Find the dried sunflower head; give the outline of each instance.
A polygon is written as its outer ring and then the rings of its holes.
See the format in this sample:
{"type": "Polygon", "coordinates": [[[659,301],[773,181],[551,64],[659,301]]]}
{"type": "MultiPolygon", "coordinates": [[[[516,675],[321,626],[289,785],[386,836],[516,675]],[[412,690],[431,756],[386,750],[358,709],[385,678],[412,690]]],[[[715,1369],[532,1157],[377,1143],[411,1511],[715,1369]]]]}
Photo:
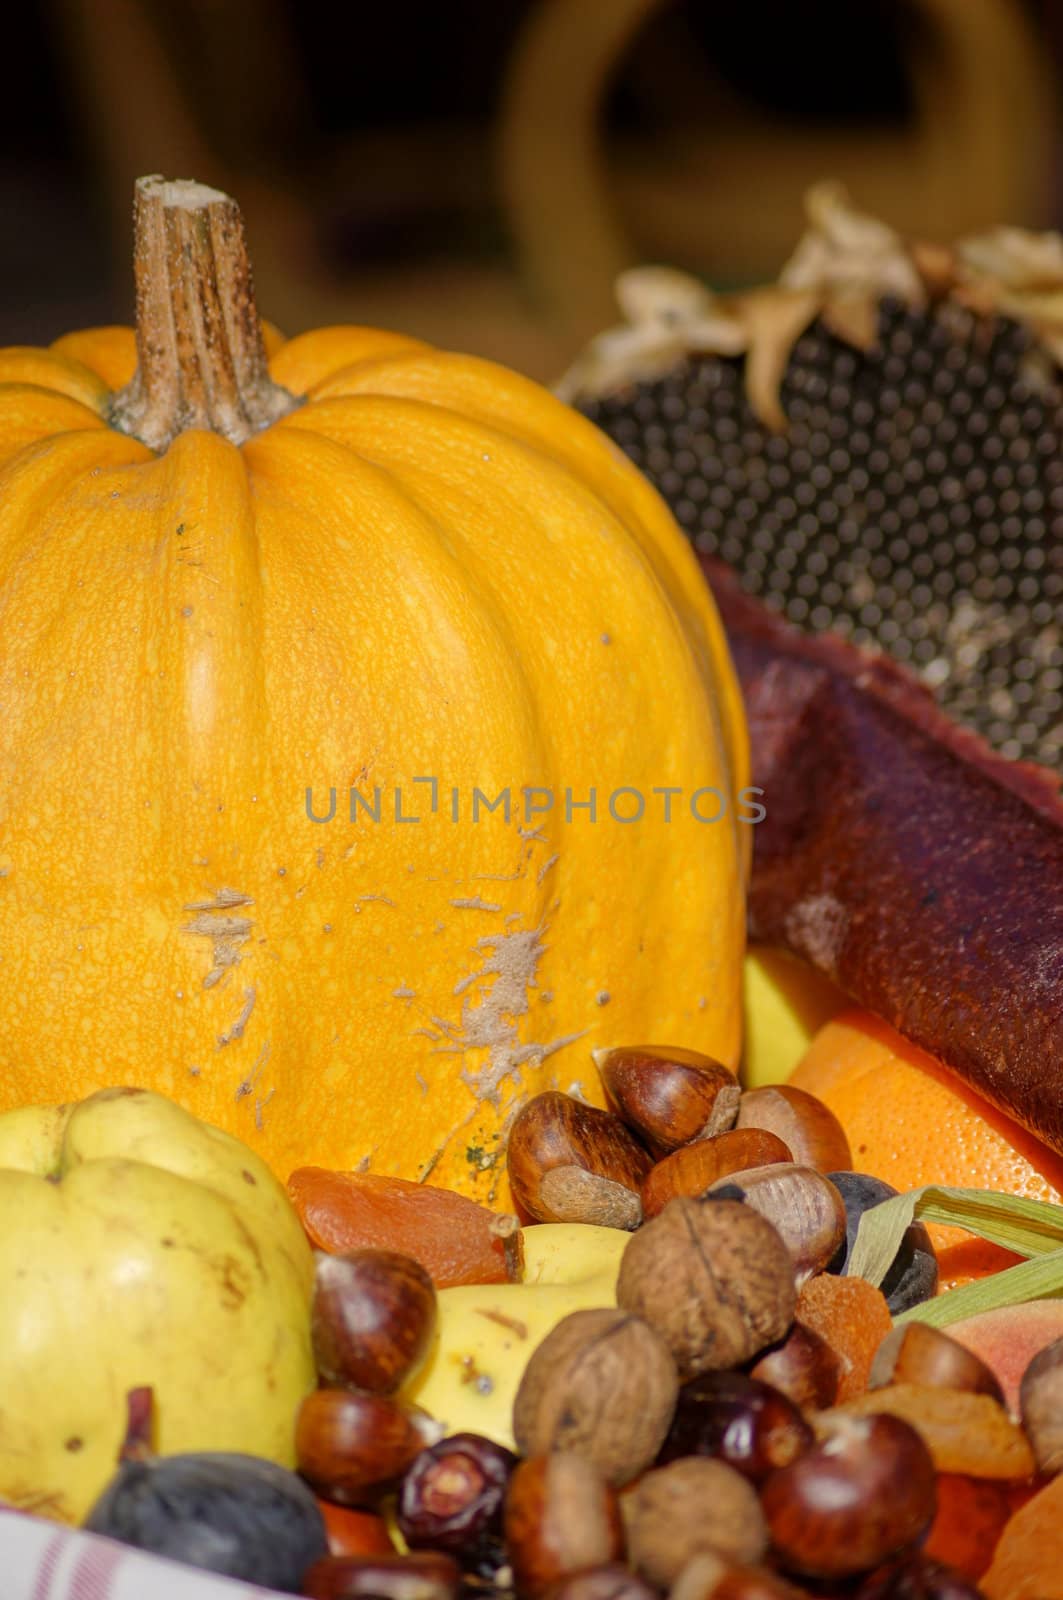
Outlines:
{"type": "Polygon", "coordinates": [[[626,274],[620,286],[627,324],[594,340],[560,389],[613,437],[659,487],[695,544],[733,564],[746,587],[812,630],[833,629],[909,664],[935,689],[945,707],[1005,754],[1063,768],[1063,237],[1005,228],[946,247],[907,242],[884,224],[855,212],[836,185],[821,185],[808,198],[809,227],[775,286],[719,298],[685,276],[656,268],[626,274]]]}

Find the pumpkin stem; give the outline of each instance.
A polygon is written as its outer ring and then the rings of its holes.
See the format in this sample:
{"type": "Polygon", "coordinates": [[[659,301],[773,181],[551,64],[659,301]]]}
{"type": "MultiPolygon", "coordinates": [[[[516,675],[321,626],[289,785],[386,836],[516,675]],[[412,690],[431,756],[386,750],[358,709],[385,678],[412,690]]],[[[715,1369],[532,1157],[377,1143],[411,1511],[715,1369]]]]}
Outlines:
{"type": "Polygon", "coordinates": [[[192,181],[149,176],[137,180],[134,206],[137,370],[130,384],[113,397],[111,425],[162,452],[183,431],[199,427],[216,432],[238,445],[296,407],[301,401],[270,379],[255,298],[241,212],[235,202],[222,192],[192,181]]]}

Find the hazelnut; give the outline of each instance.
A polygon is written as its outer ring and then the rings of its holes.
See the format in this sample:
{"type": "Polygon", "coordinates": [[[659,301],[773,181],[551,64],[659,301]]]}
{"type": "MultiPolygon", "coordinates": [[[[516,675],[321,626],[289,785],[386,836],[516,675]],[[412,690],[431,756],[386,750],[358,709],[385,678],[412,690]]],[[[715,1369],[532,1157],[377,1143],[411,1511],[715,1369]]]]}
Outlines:
{"type": "Polygon", "coordinates": [[[793,1317],[796,1297],[793,1263],[778,1231],[752,1207],[736,1201],[706,1201],[679,1197],[631,1237],[621,1260],[616,1292],[618,1304],[650,1322],[665,1339],[684,1379],[708,1370],[739,1365],[785,1335],[793,1317]]]}
{"type": "Polygon", "coordinates": [[[624,1484],[653,1462],[671,1423],[678,1392],[677,1368],[664,1339],[646,1321],[621,1309],[576,1311],[563,1319],[536,1348],[526,1366],[513,1403],[513,1432],[521,1454],[538,1455],[553,1451],[575,1452],[592,1462],[610,1483],[624,1484]]]}
{"type": "Polygon", "coordinates": [[[702,1197],[713,1185],[729,1174],[774,1163],[792,1163],[792,1156],[785,1144],[773,1134],[757,1130],[739,1130],[735,1129],[682,1147],[656,1163],[643,1180],[641,1191],[643,1214],[647,1219],[658,1215],[669,1201],[679,1195],[702,1197]]]}
{"type": "Polygon", "coordinates": [[[1026,1368],[1020,1384],[1019,1400],[1022,1423],[1031,1445],[1039,1471],[1045,1474],[1057,1474],[1063,1467],[1063,1339],[1058,1339],[1037,1353],[1026,1368]]]}
{"type": "Polygon", "coordinates": [[[820,1442],[792,1463],[775,1471],[763,1485],[761,1498],[776,1555],[784,1566],[802,1575],[819,1578],[843,1578],[867,1572],[915,1543],[930,1526],[936,1511],[935,1465],[923,1440],[909,1424],[886,1414],[859,1417],[837,1412],[819,1420],[820,1442]]]}
{"type": "Polygon", "coordinates": [[[650,1165],[650,1157],[617,1116],[557,1091],[547,1091],[532,1098],[518,1113],[510,1130],[507,1147],[507,1167],[513,1197],[528,1215],[540,1221],[600,1221],[611,1211],[618,1219],[607,1224],[635,1229],[642,1220],[638,1189],[650,1165]],[[552,1172],[568,1173],[567,1178],[554,1178],[544,1187],[544,1179],[552,1172]],[[588,1179],[576,1179],[570,1169],[586,1171],[588,1179]],[[591,1183],[590,1178],[605,1180],[602,1184],[591,1183]]]}
{"type": "Polygon", "coordinates": [[[641,1137],[658,1157],[694,1140],[713,1136],[729,1129],[734,1123],[742,1091],[734,1074],[711,1057],[689,1050],[673,1047],[635,1046],[593,1051],[593,1056],[609,1099],[623,1121],[641,1137]]]}
{"type": "Polygon", "coordinates": [[[850,1169],[852,1164],[850,1145],[840,1121],[821,1099],[801,1089],[785,1084],[765,1086],[745,1091],[739,1103],[736,1122],[738,1128],[759,1128],[775,1134],[790,1148],[794,1162],[825,1174],[850,1169]]]}
{"type": "Polygon", "coordinates": [[[623,1526],[615,1492],[594,1465],[582,1456],[559,1452],[534,1455],[519,1464],[510,1478],[504,1510],[504,1541],[518,1594],[536,1597],[570,1574],[618,1561],[623,1555],[623,1526]]]}
{"type": "Polygon", "coordinates": [[[379,1393],[394,1393],[421,1364],[430,1344],[435,1325],[436,1297],[431,1277],[417,1261],[391,1250],[364,1248],[341,1255],[316,1254],[311,1320],[314,1355],[320,1379],[332,1387],[350,1386],[379,1393]]]}
{"type": "Polygon", "coordinates": [[[709,1552],[702,1552],[691,1558],[671,1586],[668,1600],[802,1600],[802,1594],[776,1574],[764,1568],[732,1564],[709,1552]]]}
{"type": "Polygon", "coordinates": [[[870,1368],[868,1386],[872,1390],[894,1384],[913,1384],[925,1387],[953,1389],[987,1395],[1003,1406],[1004,1396],[997,1378],[980,1358],[941,1330],[923,1323],[913,1322],[896,1326],[880,1344],[870,1368]]]}
{"type": "Polygon", "coordinates": [[[321,1388],[304,1397],[296,1417],[295,1447],[298,1470],[324,1497],[342,1503],[361,1504],[367,1492],[386,1485],[403,1473],[422,1449],[438,1440],[442,1432],[440,1425],[418,1411],[386,1396],[340,1389],[321,1388]]]}
{"type": "Polygon", "coordinates": [[[656,1591],[625,1566],[617,1562],[590,1568],[569,1576],[552,1585],[547,1592],[545,1600],[657,1600],[656,1591]]]}
{"type": "Polygon", "coordinates": [[[731,1561],[749,1564],[759,1561],[768,1545],[767,1529],[755,1489],[741,1475],[720,1461],[689,1456],[648,1472],[635,1490],[628,1528],[628,1554],[634,1568],[652,1584],[662,1588],[671,1585],[694,1556],[706,1551],[731,1561]]]}
{"type": "Polygon", "coordinates": [[[751,1377],[775,1387],[803,1410],[822,1410],[834,1405],[837,1398],[841,1369],[839,1357],[824,1339],[798,1319],[782,1341],[766,1350],[749,1369],[751,1377]]]}
{"type": "Polygon", "coordinates": [[[407,1555],[333,1555],[318,1559],[303,1575],[301,1593],[310,1600],[417,1600],[455,1600],[459,1590],[460,1574],[456,1561],[443,1553],[418,1552],[407,1555]]]}
{"type": "MultiPolygon", "coordinates": [[[[733,1174],[719,1182],[728,1185],[728,1196],[733,1192],[731,1185],[741,1190],[744,1201],[773,1224],[790,1250],[798,1287],[826,1267],[846,1237],[846,1210],[840,1191],[825,1176],[809,1167],[776,1162],[733,1174]]],[[[717,1184],[708,1190],[710,1200],[717,1184]]]]}

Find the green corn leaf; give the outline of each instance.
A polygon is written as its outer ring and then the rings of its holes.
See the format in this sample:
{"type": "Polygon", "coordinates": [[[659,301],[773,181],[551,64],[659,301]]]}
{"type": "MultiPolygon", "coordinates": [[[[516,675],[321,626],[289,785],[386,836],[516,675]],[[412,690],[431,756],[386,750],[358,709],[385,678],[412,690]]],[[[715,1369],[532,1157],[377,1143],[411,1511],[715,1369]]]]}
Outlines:
{"type": "MultiPolygon", "coordinates": [[[[848,1268],[850,1275],[862,1276],[878,1287],[894,1261],[907,1227],[916,1220],[960,1227],[1026,1258],[1047,1257],[1063,1249],[1063,1206],[980,1189],[951,1188],[929,1185],[885,1201],[863,1213],[848,1268]]],[[[1023,1269],[1015,1267],[986,1280],[995,1282],[1023,1269]]],[[[1059,1270],[1063,1293],[1063,1265],[1059,1270]]],[[[1015,1304],[1016,1300],[1003,1300],[1000,1304],[1015,1304]]]]}
{"type": "Polygon", "coordinates": [[[1063,1297],[1063,1249],[1019,1263],[988,1277],[974,1281],[922,1303],[895,1318],[896,1323],[918,1321],[941,1328],[979,1313],[1021,1304],[1031,1300],[1063,1297]]]}

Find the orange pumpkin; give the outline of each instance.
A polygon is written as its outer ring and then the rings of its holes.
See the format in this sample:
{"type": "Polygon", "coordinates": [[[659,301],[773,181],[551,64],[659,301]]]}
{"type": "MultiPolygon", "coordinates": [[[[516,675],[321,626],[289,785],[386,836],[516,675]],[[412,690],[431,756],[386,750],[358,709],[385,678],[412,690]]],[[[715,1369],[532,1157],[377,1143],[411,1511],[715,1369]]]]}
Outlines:
{"type": "Polygon", "coordinates": [[[612,444],[540,387],[496,366],[362,327],[329,328],[262,344],[237,207],[214,190],[152,178],[137,186],[138,328],[72,333],[48,348],[0,351],[0,796],[0,1109],[133,1080],[249,1140],[283,1176],[297,1163],[358,1167],[495,1193],[501,1130],[523,1096],[555,1083],[599,1096],[589,1051],[624,1040],[691,1044],[733,1065],[738,1057],[744,861],[749,836],[734,798],[748,779],[744,721],[720,623],[692,556],[661,500],[612,444]]]}

